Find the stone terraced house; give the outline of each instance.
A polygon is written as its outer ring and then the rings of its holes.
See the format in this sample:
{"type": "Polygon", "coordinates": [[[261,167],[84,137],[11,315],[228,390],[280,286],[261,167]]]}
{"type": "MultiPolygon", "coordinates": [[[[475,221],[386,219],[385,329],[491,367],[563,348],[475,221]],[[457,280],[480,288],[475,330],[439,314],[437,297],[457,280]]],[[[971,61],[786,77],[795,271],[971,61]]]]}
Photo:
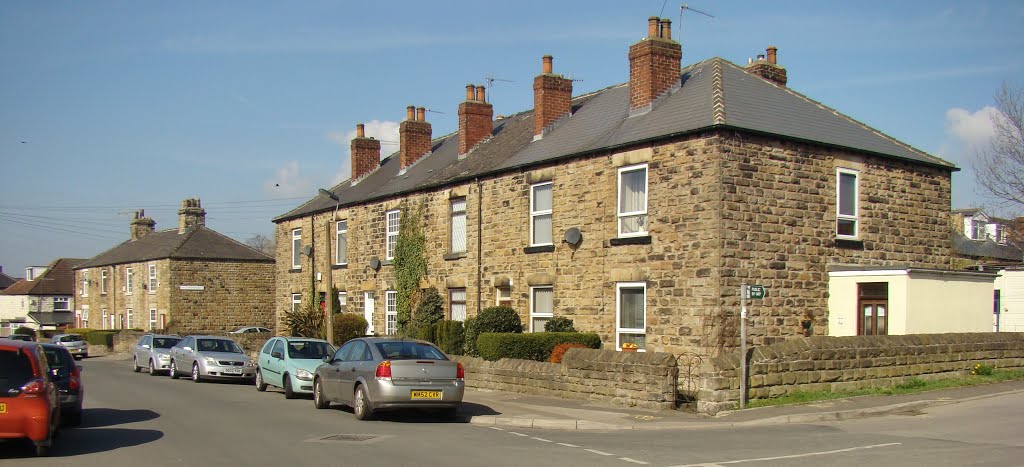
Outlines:
{"type": "Polygon", "coordinates": [[[139,209],[131,222],[130,239],[80,264],[75,268],[76,310],[81,326],[99,329],[118,329],[169,330],[181,333],[201,331],[222,332],[245,326],[269,326],[273,321],[273,290],[274,258],[206,227],[204,210],[199,199],[182,200],[177,228],[155,231],[156,222],[139,209]]]}
{"type": "Polygon", "coordinates": [[[744,68],[718,57],[681,67],[681,44],[671,38],[670,21],[650,18],[647,37],[629,47],[629,82],[573,97],[571,80],[553,72],[552,58],[546,55],[534,84],[534,109],[495,119],[482,87],[466,86],[466,100],[458,105],[458,132],[434,138],[422,108],[409,107],[400,128],[400,151],[381,160],[379,141],[365,137],[362,124],[351,142],[352,177],[275,219],[277,258],[275,301],[279,328],[286,310],[300,308],[313,287],[326,294],[326,273],[340,292],[344,311],[365,313],[375,334],[395,332],[396,282],[391,263],[402,213],[423,208],[421,222],[427,241],[427,277],[423,285],[437,287],[447,301],[447,317],[460,320],[492,305],[507,304],[519,312],[528,331],[539,331],[554,315],[570,317],[578,330],[597,332],[609,349],[631,342],[646,350],[707,355],[738,344],[741,283],[764,285],[768,296],[750,302],[748,330],[753,345],[804,334],[805,315],[814,334],[827,334],[837,306],[852,324],[869,323],[860,333],[883,333],[887,328],[857,317],[861,295],[882,304],[889,296],[886,281],[872,278],[878,268],[947,269],[951,254],[949,219],[952,164],[893,139],[791,89],[774,47],[744,68]],[[845,282],[841,290],[829,291],[834,273],[845,282]]]}

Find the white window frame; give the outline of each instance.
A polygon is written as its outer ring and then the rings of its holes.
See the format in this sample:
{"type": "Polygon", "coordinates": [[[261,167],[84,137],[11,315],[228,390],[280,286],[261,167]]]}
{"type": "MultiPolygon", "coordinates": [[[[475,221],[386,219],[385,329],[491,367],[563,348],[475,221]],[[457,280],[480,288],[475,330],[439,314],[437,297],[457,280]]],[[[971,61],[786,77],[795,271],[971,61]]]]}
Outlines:
{"type": "Polygon", "coordinates": [[[133,276],[133,271],[132,267],[125,267],[125,278],[126,282],[125,287],[125,295],[133,295],[133,286],[132,282],[133,276]]]}
{"type": "Polygon", "coordinates": [[[152,331],[156,329],[157,319],[158,314],[156,308],[150,308],[149,313],[150,314],[149,319],[149,330],[152,331]]]}
{"type": "Polygon", "coordinates": [[[387,290],[385,293],[386,315],[385,326],[385,335],[393,335],[397,334],[397,291],[393,290],[387,290]]]}
{"type": "Polygon", "coordinates": [[[301,306],[301,293],[291,293],[291,309],[292,313],[299,311],[301,306]]]}
{"type": "Polygon", "coordinates": [[[133,309],[131,308],[126,308],[126,329],[132,329],[133,313],[133,309]]]}
{"type": "Polygon", "coordinates": [[[68,297],[54,297],[53,302],[53,311],[56,312],[60,311],[61,312],[71,311],[70,298],[68,297]],[[59,309],[57,305],[59,303],[64,304],[64,307],[59,309]]]}
{"type": "Polygon", "coordinates": [[[101,269],[100,278],[100,286],[101,284],[100,291],[101,295],[107,294],[108,270],[107,272],[107,268],[101,269]]]}
{"type": "Polygon", "coordinates": [[[347,220],[341,220],[336,222],[335,255],[335,265],[345,265],[348,263],[347,258],[347,220]],[[344,248],[342,245],[344,242],[344,248]]]}
{"type": "Polygon", "coordinates": [[[617,169],[616,207],[617,219],[617,231],[618,237],[637,237],[649,235],[649,167],[647,163],[621,167],[617,169]],[[621,211],[622,193],[623,188],[622,183],[623,174],[627,172],[633,172],[642,169],[644,172],[644,206],[643,210],[637,211],[621,211]],[[623,219],[637,216],[644,216],[643,227],[636,232],[623,233],[623,219]]]}
{"type": "Polygon", "coordinates": [[[291,252],[291,261],[292,259],[291,269],[296,270],[301,269],[301,254],[302,228],[296,228],[291,230],[292,247],[291,252]]]}
{"type": "Polygon", "coordinates": [[[553,245],[554,234],[553,215],[553,182],[549,181],[530,185],[529,195],[530,213],[529,246],[548,246],[553,245]],[[551,220],[551,232],[548,234],[552,241],[541,243],[535,243],[536,233],[535,219],[543,216],[548,216],[551,220]],[[536,189],[545,186],[550,186],[551,199],[552,209],[536,210],[535,205],[536,189]]]}
{"type": "Polygon", "coordinates": [[[530,332],[543,332],[545,329],[534,329],[534,318],[548,318],[549,322],[551,317],[553,318],[554,297],[553,286],[551,285],[546,285],[542,286],[530,286],[530,311],[529,315],[530,327],[530,332]],[[535,308],[536,290],[550,290],[552,301],[552,310],[549,312],[538,312],[535,308]]]}
{"type": "Polygon", "coordinates": [[[88,277],[88,269],[82,271],[82,288],[79,294],[83,297],[88,297],[88,284],[89,286],[88,277]]]}
{"type": "Polygon", "coordinates": [[[512,307],[512,291],[511,286],[495,286],[496,299],[495,304],[497,306],[505,306],[512,307]],[[503,296],[503,292],[508,291],[508,296],[503,296]]]}
{"type": "MultiPolygon", "coordinates": [[[[616,311],[615,318],[616,332],[615,336],[616,350],[621,351],[621,334],[643,334],[646,342],[646,312],[647,284],[644,282],[620,282],[616,283],[615,310],[616,311]],[[621,314],[622,310],[621,305],[622,289],[629,289],[642,288],[644,293],[643,310],[643,328],[625,328],[621,327],[621,314]]],[[[639,348],[638,351],[643,352],[645,348],[639,348]]]]}
{"type": "Polygon", "coordinates": [[[450,229],[449,242],[449,253],[466,253],[468,243],[467,228],[467,212],[468,202],[466,197],[460,197],[458,198],[453,198],[449,200],[449,225],[450,229]],[[462,241],[461,249],[456,243],[456,239],[461,237],[462,241]],[[456,203],[461,203],[461,210],[456,210],[456,203]],[[461,225],[457,225],[456,219],[461,219],[461,225]]]}
{"type": "Polygon", "coordinates": [[[83,305],[81,312],[82,329],[83,328],[88,328],[89,314],[89,306],[87,305],[83,305]]]}
{"type": "MultiPolygon", "coordinates": [[[[101,310],[101,329],[108,329],[108,313],[106,307],[101,310]]],[[[110,328],[113,328],[113,320],[111,317],[109,321],[110,328]]]]}
{"type": "Polygon", "coordinates": [[[465,321],[467,314],[467,288],[453,288],[449,290],[449,319],[456,321],[465,321]],[[462,297],[458,302],[455,297],[456,293],[461,293],[462,297]],[[456,315],[456,305],[460,305],[461,309],[460,313],[456,315]]]}
{"type": "Polygon", "coordinates": [[[343,291],[338,291],[338,298],[340,309],[335,312],[344,312],[347,305],[347,292],[343,291]]]}
{"type": "Polygon", "coordinates": [[[843,168],[836,168],[836,216],[835,233],[837,239],[845,239],[854,240],[859,239],[859,230],[860,226],[859,217],[859,182],[860,180],[859,171],[853,169],[843,168]],[[851,215],[845,215],[840,213],[842,200],[841,195],[842,184],[841,180],[843,175],[850,175],[854,176],[854,213],[851,215]],[[839,233],[839,220],[850,221],[854,223],[854,231],[853,235],[844,235],[839,233]]]}
{"type": "Polygon", "coordinates": [[[386,234],[385,239],[385,259],[389,261],[393,260],[400,228],[401,214],[401,210],[390,210],[385,213],[384,219],[385,223],[385,230],[386,234]],[[395,220],[392,222],[392,217],[395,220]]]}
{"type": "Polygon", "coordinates": [[[148,264],[148,275],[149,273],[148,284],[149,290],[147,291],[151,294],[155,294],[158,285],[157,276],[157,266],[154,264],[148,264]]]}

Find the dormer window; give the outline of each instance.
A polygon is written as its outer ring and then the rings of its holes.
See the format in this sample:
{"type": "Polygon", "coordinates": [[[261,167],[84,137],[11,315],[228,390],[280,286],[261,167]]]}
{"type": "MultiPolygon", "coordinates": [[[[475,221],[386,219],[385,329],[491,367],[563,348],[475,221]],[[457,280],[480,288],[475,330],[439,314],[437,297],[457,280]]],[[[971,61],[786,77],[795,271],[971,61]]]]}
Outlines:
{"type": "Polygon", "coordinates": [[[976,219],[972,221],[971,225],[970,238],[973,240],[983,240],[986,238],[985,227],[985,223],[976,219]]]}

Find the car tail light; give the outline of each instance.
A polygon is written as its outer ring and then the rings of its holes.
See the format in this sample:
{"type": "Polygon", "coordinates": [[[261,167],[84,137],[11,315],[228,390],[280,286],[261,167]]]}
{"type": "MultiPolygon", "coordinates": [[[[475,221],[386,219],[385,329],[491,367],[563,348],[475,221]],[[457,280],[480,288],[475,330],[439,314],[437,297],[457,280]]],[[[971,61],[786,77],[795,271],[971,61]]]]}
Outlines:
{"type": "Polygon", "coordinates": [[[79,371],[77,367],[73,367],[70,374],[69,379],[69,390],[77,390],[80,386],[80,375],[79,371]]]}
{"type": "Polygon", "coordinates": [[[391,362],[387,360],[380,362],[376,368],[375,377],[381,379],[391,379],[392,375],[391,366],[391,362]]]}
{"type": "Polygon", "coordinates": [[[464,380],[465,376],[465,371],[463,366],[461,363],[457,363],[457,371],[456,378],[459,380],[464,380]]]}
{"type": "Polygon", "coordinates": [[[28,395],[41,395],[45,393],[45,381],[41,379],[35,379],[30,381],[23,386],[21,388],[22,393],[28,395]]]}

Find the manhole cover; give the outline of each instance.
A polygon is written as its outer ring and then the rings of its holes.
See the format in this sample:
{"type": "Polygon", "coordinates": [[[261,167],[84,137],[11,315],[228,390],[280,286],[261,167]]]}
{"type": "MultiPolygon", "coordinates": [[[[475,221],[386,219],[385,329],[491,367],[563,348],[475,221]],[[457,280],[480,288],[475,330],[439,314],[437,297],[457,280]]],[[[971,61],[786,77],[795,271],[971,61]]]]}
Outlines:
{"type": "Polygon", "coordinates": [[[329,441],[352,442],[363,442],[371,440],[377,438],[377,435],[353,434],[337,434],[324,437],[319,439],[321,441],[329,441]]]}

